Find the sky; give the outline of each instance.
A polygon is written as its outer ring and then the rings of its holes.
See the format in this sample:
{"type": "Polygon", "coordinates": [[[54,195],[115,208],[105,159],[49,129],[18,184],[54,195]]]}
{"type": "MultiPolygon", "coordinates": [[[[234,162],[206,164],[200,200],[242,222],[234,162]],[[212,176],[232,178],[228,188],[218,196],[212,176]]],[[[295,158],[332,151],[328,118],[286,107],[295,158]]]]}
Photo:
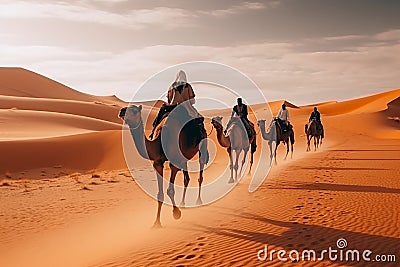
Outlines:
{"type": "Polygon", "coordinates": [[[279,0],[264,1],[206,0],[199,1],[177,0],[133,0],[79,0],[63,1],[41,0],[1,0],[0,5],[0,66],[27,68],[83,92],[99,95],[116,95],[128,102],[146,79],[167,67],[190,61],[212,61],[228,65],[241,71],[253,80],[269,100],[285,99],[299,105],[331,100],[342,100],[394,89],[400,87],[400,0],[279,0]]]}

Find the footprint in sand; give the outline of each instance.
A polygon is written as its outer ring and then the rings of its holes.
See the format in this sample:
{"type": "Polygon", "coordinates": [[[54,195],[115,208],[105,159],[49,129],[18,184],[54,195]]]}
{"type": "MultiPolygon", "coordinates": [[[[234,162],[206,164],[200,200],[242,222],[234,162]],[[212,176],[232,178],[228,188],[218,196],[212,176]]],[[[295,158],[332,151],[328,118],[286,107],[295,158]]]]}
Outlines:
{"type": "Polygon", "coordinates": [[[195,258],[196,255],[192,254],[188,255],[184,258],[189,259],[195,258]]]}
{"type": "Polygon", "coordinates": [[[185,255],[181,254],[179,255],[178,255],[174,258],[173,259],[173,260],[177,260],[181,259],[185,257],[185,255]]]}

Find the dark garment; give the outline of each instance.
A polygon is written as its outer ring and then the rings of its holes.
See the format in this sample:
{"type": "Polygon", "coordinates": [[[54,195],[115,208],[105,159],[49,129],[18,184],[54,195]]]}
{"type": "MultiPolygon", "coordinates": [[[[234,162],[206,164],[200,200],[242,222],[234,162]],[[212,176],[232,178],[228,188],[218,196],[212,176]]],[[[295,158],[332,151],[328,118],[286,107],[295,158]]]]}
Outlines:
{"type": "MultiPolygon", "coordinates": [[[[248,112],[247,105],[243,104],[241,106],[237,105],[236,104],[233,108],[233,112],[237,114],[240,117],[243,124],[250,139],[251,137],[251,129],[250,122],[247,116],[248,116],[248,112]]],[[[230,127],[231,121],[229,121],[227,126],[227,130],[230,127]]],[[[233,113],[232,114],[233,116],[233,113]]]]}
{"type": "Polygon", "coordinates": [[[284,121],[279,118],[274,119],[279,123],[280,127],[281,127],[282,133],[284,133],[292,129],[293,126],[290,123],[290,121],[288,125],[286,125],[286,123],[284,121]]]}
{"type": "Polygon", "coordinates": [[[248,120],[247,115],[248,117],[248,112],[247,105],[243,104],[239,107],[240,106],[236,105],[233,107],[233,111],[241,118],[243,119],[244,117],[247,121],[248,120]],[[238,110],[241,108],[241,111],[238,110]]]}
{"type": "Polygon", "coordinates": [[[163,118],[163,116],[167,113],[171,112],[177,105],[163,105],[160,109],[157,116],[153,122],[153,128],[154,128],[160,123],[163,118]]]}
{"type": "Polygon", "coordinates": [[[320,113],[319,111],[313,111],[310,116],[309,121],[310,123],[314,118],[317,122],[321,122],[320,113]]]}

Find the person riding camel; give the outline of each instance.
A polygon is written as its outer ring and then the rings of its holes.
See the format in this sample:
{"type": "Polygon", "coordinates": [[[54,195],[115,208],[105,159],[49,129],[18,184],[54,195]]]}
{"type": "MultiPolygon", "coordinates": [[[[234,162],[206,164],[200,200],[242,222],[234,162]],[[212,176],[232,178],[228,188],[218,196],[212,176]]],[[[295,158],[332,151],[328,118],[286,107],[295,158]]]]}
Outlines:
{"type": "Polygon", "coordinates": [[[284,103],[283,103],[280,110],[279,110],[277,115],[277,119],[280,124],[282,128],[282,131],[285,132],[290,128],[289,116],[289,112],[286,108],[286,104],[284,103]]]}
{"type": "Polygon", "coordinates": [[[248,135],[249,140],[250,139],[252,135],[252,131],[251,128],[253,124],[249,121],[248,116],[248,110],[247,105],[243,103],[242,98],[238,98],[237,101],[237,105],[234,106],[231,115],[230,120],[227,125],[225,132],[226,135],[227,128],[228,130],[232,122],[232,120],[235,115],[240,117],[241,120],[245,128],[248,135]]]}
{"type": "Polygon", "coordinates": [[[322,130],[322,134],[321,137],[324,138],[324,132],[323,125],[322,125],[320,112],[319,112],[317,107],[314,107],[313,111],[310,116],[309,118],[309,122],[312,122],[310,121],[315,120],[317,123],[317,128],[318,130],[322,130]]]}
{"type": "Polygon", "coordinates": [[[160,109],[157,116],[153,122],[153,129],[150,138],[153,138],[154,131],[157,126],[163,119],[165,114],[171,112],[178,104],[184,105],[189,116],[193,118],[197,118],[202,117],[198,112],[193,105],[195,102],[195,94],[193,89],[187,81],[186,73],[181,69],[177,74],[175,81],[171,85],[168,90],[167,97],[168,104],[166,105],[164,104],[160,109]]]}
{"type": "MultiPolygon", "coordinates": [[[[188,123],[193,123],[192,126],[199,129],[199,133],[198,139],[196,135],[197,142],[203,141],[200,150],[202,157],[207,158],[203,161],[208,163],[208,159],[207,140],[206,141],[207,134],[204,125],[204,118],[197,110],[193,105],[195,104],[195,95],[194,91],[192,87],[187,81],[186,73],[181,69],[177,74],[175,81],[171,85],[168,90],[167,95],[168,104],[164,104],[160,109],[157,116],[153,122],[153,128],[150,137],[152,139],[156,128],[166,115],[179,106],[178,113],[187,113],[190,119],[188,123]]],[[[185,114],[175,114],[176,119],[182,119],[185,114]]]]}

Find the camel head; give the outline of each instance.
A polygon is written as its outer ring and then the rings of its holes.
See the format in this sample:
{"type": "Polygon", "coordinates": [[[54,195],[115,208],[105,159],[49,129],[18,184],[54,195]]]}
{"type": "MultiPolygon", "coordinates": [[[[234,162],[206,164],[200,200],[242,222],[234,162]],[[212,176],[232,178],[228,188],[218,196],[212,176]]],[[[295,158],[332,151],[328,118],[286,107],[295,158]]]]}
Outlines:
{"type": "Polygon", "coordinates": [[[211,123],[217,130],[220,129],[222,130],[223,126],[222,125],[222,121],[223,117],[221,116],[216,116],[218,117],[213,117],[211,121],[211,123]]]}
{"type": "Polygon", "coordinates": [[[141,113],[142,109],[142,105],[137,106],[133,105],[127,107],[125,107],[120,110],[118,117],[125,121],[126,124],[131,128],[137,128],[142,122],[141,113]]]}

